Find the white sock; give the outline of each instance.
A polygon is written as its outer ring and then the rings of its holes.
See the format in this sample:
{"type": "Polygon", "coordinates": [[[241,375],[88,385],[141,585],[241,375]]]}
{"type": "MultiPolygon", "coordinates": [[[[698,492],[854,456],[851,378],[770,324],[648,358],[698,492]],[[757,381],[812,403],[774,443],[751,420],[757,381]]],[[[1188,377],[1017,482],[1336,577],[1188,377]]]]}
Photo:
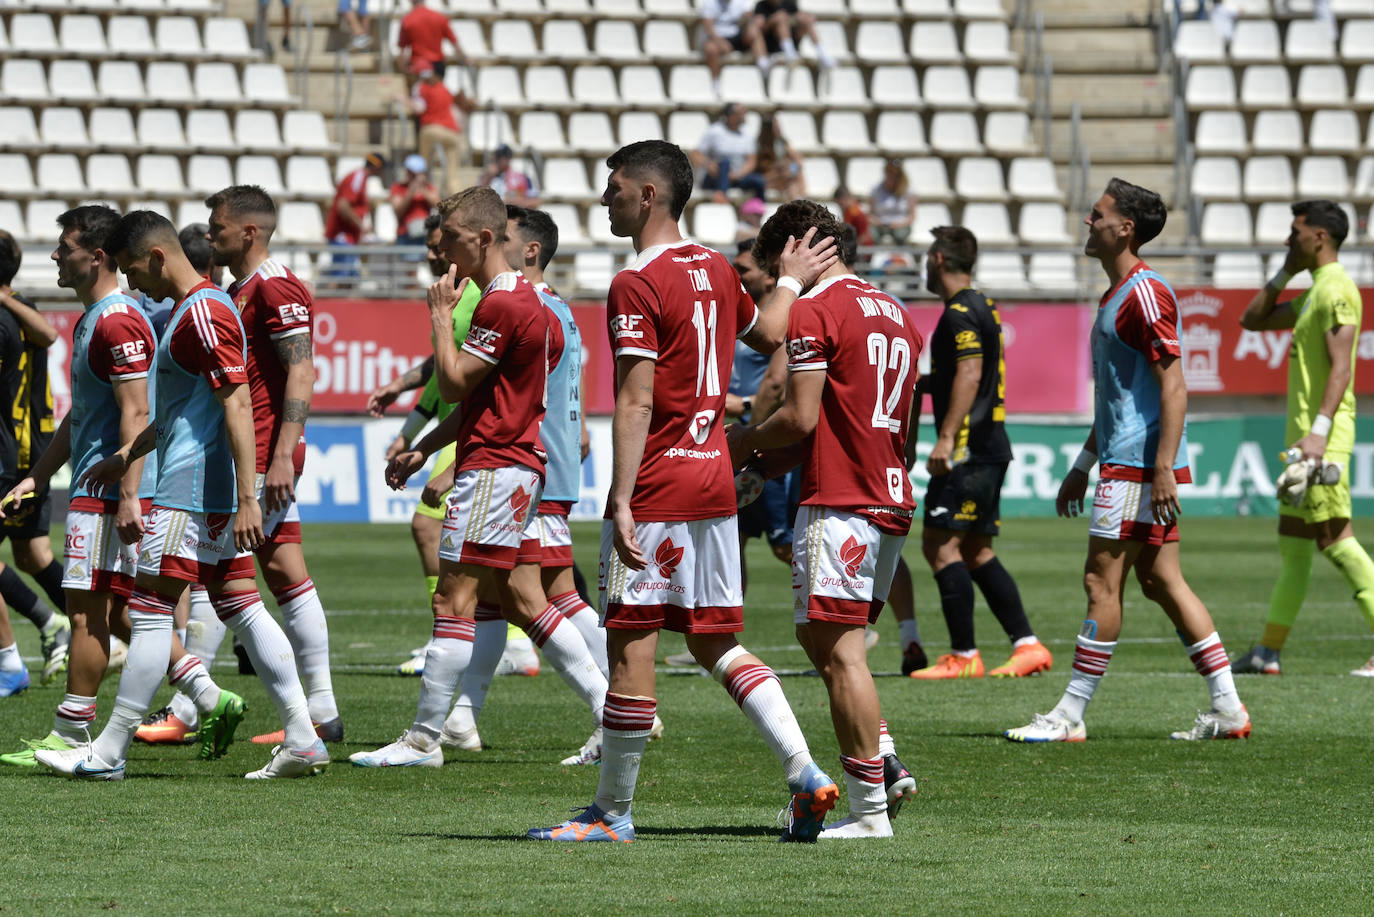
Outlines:
{"type": "Polygon", "coordinates": [[[823,68],[832,68],[836,66],[836,61],[827,51],[822,44],[817,43],[816,46],[818,61],[823,68]]]}
{"type": "Polygon", "coordinates": [[[529,624],[527,633],[558,673],[591,710],[595,723],[600,724],[608,685],[606,677],[601,673],[576,627],[563,627],[564,616],[555,606],[549,605],[540,616],[529,624]]]}
{"type": "Polygon", "coordinates": [[[431,746],[438,742],[445,718],[450,709],[461,678],[471,659],[475,627],[474,620],[436,614],[433,636],[427,651],[416,715],[411,731],[416,738],[428,741],[431,746]]]}
{"type": "Polygon", "coordinates": [[[624,816],[630,812],[642,756],[656,712],[656,699],[609,694],[606,699],[603,735],[601,770],[595,802],[596,806],[612,817],[624,816]]]}
{"type": "Polygon", "coordinates": [[[857,818],[879,814],[887,810],[887,798],[884,780],[882,758],[866,759],[852,757],[841,754],[840,760],[845,773],[850,813],[857,818]]]}
{"type": "Polygon", "coordinates": [[[284,728],[284,744],[286,748],[303,750],[312,747],[317,739],[309,714],[308,705],[297,674],[290,642],[276,621],[267,611],[259,593],[255,589],[238,592],[224,592],[212,598],[217,612],[246,649],[257,675],[276,707],[284,728]]]}
{"type": "Polygon", "coordinates": [[[793,40],[790,36],[780,40],[781,48],[787,60],[791,61],[797,59],[797,50],[793,40]]]}
{"type": "Polygon", "coordinates": [[[1116,641],[1107,642],[1092,640],[1079,634],[1076,640],[1076,647],[1070,681],[1063,696],[1054,709],[1073,722],[1082,722],[1087,707],[1104,675],[1111,657],[1117,645],[1116,641]]]}
{"type": "Polygon", "coordinates": [[[599,669],[605,677],[609,680],[609,667],[606,648],[606,635],[596,612],[582,600],[581,595],[574,590],[558,596],[550,597],[550,602],[570,621],[576,626],[599,669]]]}
{"type": "Polygon", "coordinates": [[[147,712],[165,675],[173,637],[173,613],[177,600],[136,588],[129,602],[131,633],[128,655],[120,677],[117,694],[108,722],[92,745],[92,754],[103,763],[115,766],[125,761],[134,732],[147,712]]]}
{"type": "Polygon", "coordinates": [[[316,723],[324,723],[336,719],[339,714],[332,687],[329,657],[329,636],[325,613],[312,580],[308,579],[274,595],[281,612],[285,630],[293,649],[307,696],[311,718],[316,723]]]}
{"type": "Polygon", "coordinates": [[[896,755],[895,743],[890,734],[886,719],[880,718],[879,724],[880,728],[879,733],[879,757],[882,758],[888,755],[896,755]]]}
{"type": "Polygon", "coordinates": [[[169,704],[172,714],[192,729],[197,729],[199,725],[199,711],[195,703],[186,695],[178,691],[172,698],[169,704]]]}
{"type": "Polygon", "coordinates": [[[177,639],[184,647],[188,630],[183,626],[182,628],[174,628],[174,633],[177,639]]]}
{"type": "Polygon", "coordinates": [[[187,652],[196,656],[202,661],[207,669],[212,667],[226,632],[226,627],[216,614],[208,593],[202,586],[192,586],[187,631],[187,639],[184,643],[187,652]]]}
{"type": "Polygon", "coordinates": [[[777,676],[766,664],[748,663],[737,666],[727,673],[731,663],[748,653],[741,647],[736,647],[722,655],[713,668],[712,674],[727,690],[782,764],[789,786],[797,785],[805,768],[812,760],[804,736],[786,699],[777,676]]]}
{"type": "Polygon", "coordinates": [[[88,741],[90,728],[94,721],[97,711],[97,698],[67,693],[61,704],[57,707],[54,720],[54,731],[70,742],[83,743],[88,741]]]}
{"type": "Polygon", "coordinates": [[[1223,645],[1217,633],[1213,632],[1198,643],[1185,647],[1198,672],[1205,678],[1211,697],[1212,711],[1226,713],[1238,713],[1243,707],[1236,691],[1232,670],[1223,645]]]}
{"type": "MultiPolygon", "coordinates": [[[[476,621],[470,661],[461,678],[457,699],[446,723],[451,732],[462,733],[476,728],[476,724],[507,641],[507,622],[502,618],[498,617],[494,619],[480,619],[476,621]]],[[[478,613],[483,612],[480,604],[478,613]]]]}
{"type": "Polygon", "coordinates": [[[0,671],[13,672],[23,671],[25,667],[19,652],[17,642],[0,649],[0,671]]]}
{"type": "Polygon", "coordinates": [[[185,696],[199,713],[211,713],[220,700],[221,691],[211,678],[202,661],[193,655],[188,654],[180,660],[168,675],[168,682],[179,690],[178,696],[185,696]]]}
{"type": "Polygon", "coordinates": [[[919,644],[920,640],[916,620],[913,618],[898,621],[900,645],[903,649],[914,643],[919,644]]]}

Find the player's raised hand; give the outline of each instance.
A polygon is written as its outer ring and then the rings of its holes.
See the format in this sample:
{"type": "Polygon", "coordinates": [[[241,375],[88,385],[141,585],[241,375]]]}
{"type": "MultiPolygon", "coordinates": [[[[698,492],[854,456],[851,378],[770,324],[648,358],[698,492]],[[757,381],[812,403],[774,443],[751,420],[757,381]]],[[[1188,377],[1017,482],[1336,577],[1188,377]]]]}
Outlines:
{"type": "Polygon", "coordinates": [[[451,264],[446,274],[429,286],[427,293],[427,299],[431,312],[438,312],[450,316],[460,297],[457,275],[457,266],[451,264]]]}
{"type": "Polygon", "coordinates": [[[402,451],[390,460],[385,472],[385,479],[388,486],[397,491],[405,490],[407,482],[411,475],[423,465],[424,457],[418,450],[402,451]]]}
{"type": "Polygon", "coordinates": [[[266,511],[270,513],[289,507],[295,498],[294,489],[294,465],[289,459],[285,461],[277,460],[272,461],[265,476],[263,497],[266,511]]]}
{"type": "Polygon", "coordinates": [[[648,563],[635,534],[635,522],[628,504],[613,511],[613,545],[622,563],[631,570],[641,570],[646,568],[648,563]]]}
{"type": "Polygon", "coordinates": [[[240,502],[234,521],[234,539],[236,548],[242,552],[253,551],[265,541],[263,528],[261,507],[255,498],[240,502]]]}
{"type": "Polygon", "coordinates": [[[801,282],[804,290],[814,284],[819,277],[839,260],[839,250],[833,237],[829,237],[812,248],[812,241],[817,231],[816,227],[811,227],[800,240],[790,236],[779,258],[779,276],[792,276],[801,282]]]}
{"type": "Polygon", "coordinates": [[[18,513],[21,506],[21,501],[35,493],[36,489],[36,482],[32,476],[27,476],[20,481],[7,493],[0,500],[0,518],[7,518],[10,513],[18,513]]]}
{"type": "Polygon", "coordinates": [[[121,541],[128,545],[137,544],[142,537],[145,530],[140,500],[136,497],[125,498],[121,497],[118,503],[115,520],[116,531],[121,541]]]}
{"type": "Polygon", "coordinates": [[[1077,517],[1083,510],[1083,503],[1086,493],[1089,479],[1087,472],[1076,469],[1071,469],[1061,484],[1056,500],[1056,511],[1059,516],[1069,518],[1077,517]]]}
{"type": "Polygon", "coordinates": [[[1169,525],[1175,523],[1181,511],[1178,499],[1178,489],[1176,479],[1172,468],[1156,468],[1151,489],[1151,507],[1154,520],[1161,525],[1169,525]]]}
{"type": "Polygon", "coordinates": [[[379,418],[383,416],[387,408],[399,398],[399,393],[390,391],[388,386],[381,386],[370,394],[367,401],[367,412],[373,417],[379,418]]]}

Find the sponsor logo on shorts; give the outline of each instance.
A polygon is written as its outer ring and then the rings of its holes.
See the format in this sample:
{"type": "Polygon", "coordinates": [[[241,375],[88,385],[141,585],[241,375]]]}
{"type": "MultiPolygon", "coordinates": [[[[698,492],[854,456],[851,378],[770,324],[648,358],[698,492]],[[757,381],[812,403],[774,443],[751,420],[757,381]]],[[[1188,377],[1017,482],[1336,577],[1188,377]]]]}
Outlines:
{"type": "Polygon", "coordinates": [[[653,562],[657,567],[660,576],[666,579],[670,579],[678,566],[681,562],[685,552],[683,547],[675,546],[671,538],[666,538],[655,551],[653,562]]]}
{"type": "Polygon", "coordinates": [[[1094,522],[1094,526],[1098,528],[1106,528],[1110,526],[1112,520],[1110,516],[1105,514],[1098,517],[1094,522]]]}
{"type": "Polygon", "coordinates": [[[977,520],[978,516],[976,503],[971,500],[966,500],[962,502],[959,512],[955,514],[954,518],[959,521],[972,521],[977,520]]]}
{"type": "Polygon", "coordinates": [[[75,564],[70,567],[67,573],[69,577],[76,580],[80,580],[86,578],[86,573],[81,565],[75,564]]]}
{"type": "Polygon", "coordinates": [[[531,503],[531,494],[522,487],[517,487],[516,491],[510,496],[509,503],[516,523],[523,523],[531,503]]]}
{"type": "Polygon", "coordinates": [[[867,554],[868,546],[859,543],[855,536],[851,535],[842,545],[836,555],[837,560],[844,568],[846,575],[851,578],[857,576],[860,568],[867,554]]]}
{"type": "Polygon", "coordinates": [[[455,539],[450,535],[444,537],[441,542],[441,547],[453,549],[456,546],[455,539]]]}
{"type": "Polygon", "coordinates": [[[231,514],[219,513],[206,514],[206,531],[210,539],[217,542],[221,537],[231,517],[231,514]]]}
{"type": "Polygon", "coordinates": [[[85,532],[78,532],[68,531],[65,536],[65,542],[66,552],[68,556],[73,556],[85,553],[85,532]]]}

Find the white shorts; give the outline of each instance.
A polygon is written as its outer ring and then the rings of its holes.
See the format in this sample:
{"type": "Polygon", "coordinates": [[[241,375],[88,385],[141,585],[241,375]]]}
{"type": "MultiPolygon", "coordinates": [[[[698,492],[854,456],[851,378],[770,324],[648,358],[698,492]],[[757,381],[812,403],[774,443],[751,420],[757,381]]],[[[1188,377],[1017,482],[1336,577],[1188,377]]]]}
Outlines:
{"type": "Polygon", "coordinates": [[[794,624],[815,620],[863,626],[876,620],[886,600],[906,537],[882,531],[867,517],[827,507],[806,505],[799,508],[794,528],[793,569],[794,624]]]}
{"type": "Polygon", "coordinates": [[[255,492],[261,508],[263,517],[264,546],[271,544],[302,543],[299,511],[296,503],[293,499],[286,507],[279,507],[269,513],[264,500],[265,482],[265,473],[255,475],[255,492]]]}
{"type": "Polygon", "coordinates": [[[538,561],[539,550],[537,537],[529,534],[542,489],[542,481],[537,471],[521,466],[460,471],[448,496],[438,557],[448,561],[509,570],[519,563],[538,561]]]}
{"type": "Polygon", "coordinates": [[[197,513],[154,505],[145,520],[145,533],[140,544],[137,571],[154,576],[165,576],[200,584],[238,579],[255,579],[252,553],[238,551],[235,544],[233,526],[235,513],[197,513]]]}
{"type": "Polygon", "coordinates": [[[1099,478],[1092,502],[1089,532],[1090,536],[1117,541],[1140,541],[1155,546],[1179,540],[1177,524],[1161,525],[1154,521],[1151,503],[1152,483],[1118,479],[1099,478]]]}
{"type": "Polygon", "coordinates": [[[540,548],[540,561],[542,566],[557,569],[573,566],[573,559],[570,529],[567,515],[541,513],[535,517],[535,530],[540,548]]]}
{"type": "Polygon", "coordinates": [[[736,633],[743,629],[738,529],[735,515],[701,520],[669,522],[642,522],[635,525],[635,536],[649,563],[643,571],[627,569],[613,548],[614,524],[609,520],[603,521],[598,582],[604,626],[625,629],[666,629],[684,633],[736,633]]]}
{"type": "Polygon", "coordinates": [[[138,557],[139,544],[126,545],[120,539],[115,526],[115,514],[69,511],[66,518],[64,568],[62,588],[90,592],[109,592],[128,597],[131,593],[138,557]]]}

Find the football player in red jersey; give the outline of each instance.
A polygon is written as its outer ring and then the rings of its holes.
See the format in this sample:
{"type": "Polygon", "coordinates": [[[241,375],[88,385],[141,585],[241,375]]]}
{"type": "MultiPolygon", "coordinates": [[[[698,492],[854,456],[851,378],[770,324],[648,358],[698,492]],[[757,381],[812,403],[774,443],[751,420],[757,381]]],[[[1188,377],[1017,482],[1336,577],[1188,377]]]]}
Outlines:
{"type": "MultiPolygon", "coordinates": [[[[728,435],[733,462],[740,466],[756,451],[781,450],[801,444],[802,487],[793,548],[794,617],[799,638],[826,683],[849,794],[850,816],[821,832],[820,838],[891,837],[880,737],[880,703],[866,659],[865,630],[882,609],[916,506],[903,457],[923,340],[900,303],[856,276],[846,263],[836,262],[791,306],[787,335],[789,382],[784,404],[759,426],[732,427],[728,435]]],[[[765,223],[755,243],[755,259],[777,277],[780,289],[801,282],[787,275],[783,256],[789,242],[813,230],[816,238],[845,239],[844,229],[823,205],[803,200],[785,204],[765,223]]]]}

